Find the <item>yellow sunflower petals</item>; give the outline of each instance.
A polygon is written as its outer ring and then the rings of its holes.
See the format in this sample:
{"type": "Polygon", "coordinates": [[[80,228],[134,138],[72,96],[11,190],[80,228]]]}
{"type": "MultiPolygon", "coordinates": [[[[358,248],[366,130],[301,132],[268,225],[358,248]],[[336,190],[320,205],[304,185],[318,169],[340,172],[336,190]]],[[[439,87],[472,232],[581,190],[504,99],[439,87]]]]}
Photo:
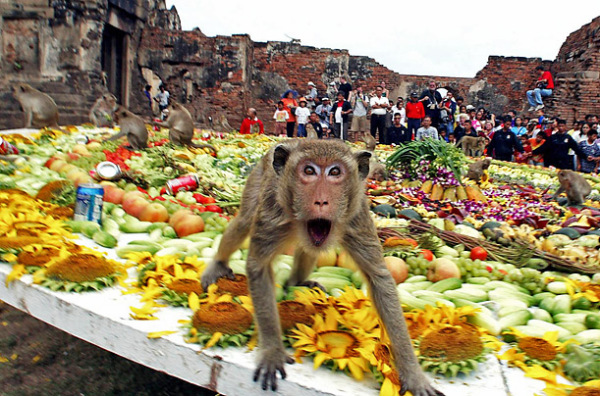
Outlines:
{"type": "Polygon", "coordinates": [[[353,362],[351,360],[348,364],[348,367],[353,377],[357,380],[362,381],[364,377],[364,373],[362,369],[357,365],[353,362]]]}
{"type": "Polygon", "coordinates": [[[223,335],[221,332],[215,332],[212,336],[211,338],[206,344],[204,348],[209,348],[215,345],[223,335]]]}
{"type": "Polygon", "coordinates": [[[188,298],[188,302],[190,309],[195,312],[196,311],[200,308],[200,301],[198,296],[196,293],[192,292],[189,296],[188,298]]]}
{"type": "Polygon", "coordinates": [[[13,265],[12,271],[7,275],[6,280],[7,287],[9,283],[15,280],[19,279],[26,273],[25,268],[25,266],[20,264],[16,264],[18,265],[13,265]]]}
{"type": "Polygon", "coordinates": [[[157,332],[151,332],[147,334],[147,338],[152,339],[160,338],[166,335],[177,333],[177,331],[159,331],[157,332]]]}
{"type": "Polygon", "coordinates": [[[314,369],[318,369],[327,359],[328,361],[328,356],[322,353],[318,353],[314,358],[314,369]]]}

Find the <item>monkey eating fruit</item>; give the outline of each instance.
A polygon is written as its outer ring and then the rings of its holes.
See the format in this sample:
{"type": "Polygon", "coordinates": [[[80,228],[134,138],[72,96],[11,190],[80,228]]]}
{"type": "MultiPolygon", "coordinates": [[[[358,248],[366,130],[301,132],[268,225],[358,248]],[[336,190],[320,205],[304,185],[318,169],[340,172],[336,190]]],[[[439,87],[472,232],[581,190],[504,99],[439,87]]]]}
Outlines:
{"type": "Polygon", "coordinates": [[[485,145],[486,139],[481,136],[477,137],[471,136],[463,136],[460,140],[456,145],[462,149],[465,155],[473,156],[479,156],[483,154],[486,144],[485,145]]]}
{"type": "Polygon", "coordinates": [[[581,175],[571,170],[563,169],[558,172],[558,178],[560,186],[551,199],[556,199],[562,192],[566,192],[568,205],[580,205],[584,202],[586,197],[591,193],[591,187],[587,180],[581,175]]]}
{"type": "Polygon", "coordinates": [[[21,83],[12,87],[13,94],[23,109],[25,117],[25,128],[33,127],[38,128],[51,127],[60,128],[58,124],[58,108],[54,100],[48,95],[32,87],[29,84],[21,83]]]}
{"type": "Polygon", "coordinates": [[[214,146],[207,144],[196,144],[192,142],[192,140],[194,133],[194,125],[192,117],[188,110],[184,106],[179,103],[172,101],[168,108],[168,119],[161,124],[155,124],[165,126],[169,128],[169,138],[172,143],[176,145],[183,146],[183,145],[195,148],[207,148],[216,153],[214,146]]]}
{"type": "Polygon", "coordinates": [[[255,382],[262,376],[262,389],[277,389],[277,371],[285,378],[285,364],[294,361],[286,353],[283,345],[274,288],[273,260],[289,245],[296,246],[293,269],[286,286],[299,285],[318,286],[315,282],[307,281],[319,253],[339,244],[349,253],[364,274],[370,288],[373,302],[389,336],[403,393],[410,390],[414,396],[442,395],[431,386],[421,370],[412,348],[394,282],[383,261],[382,250],[373,221],[369,214],[369,204],[364,192],[364,181],[369,171],[370,152],[365,151],[353,152],[340,140],[306,140],[289,140],[272,148],[255,167],[249,176],[243,194],[239,213],[226,229],[214,260],[201,276],[204,289],[222,277],[234,277],[228,262],[229,258],[240,246],[246,237],[251,236],[246,268],[259,336],[259,352],[258,365],[254,375],[255,382]]]}
{"type": "Polygon", "coordinates": [[[478,183],[480,182],[485,170],[489,168],[491,164],[491,158],[486,158],[469,164],[468,168],[467,177],[472,180],[478,183]]]}
{"type": "Polygon", "coordinates": [[[97,127],[110,127],[114,126],[114,114],[118,107],[117,98],[113,94],[109,93],[104,93],[101,97],[97,99],[90,111],[89,115],[91,123],[97,127]]]}
{"type": "Polygon", "coordinates": [[[116,140],[122,137],[126,137],[132,149],[137,150],[147,148],[148,135],[148,131],[142,118],[131,112],[122,106],[119,106],[115,112],[115,121],[120,125],[120,132],[105,140],[110,141],[116,140]]]}

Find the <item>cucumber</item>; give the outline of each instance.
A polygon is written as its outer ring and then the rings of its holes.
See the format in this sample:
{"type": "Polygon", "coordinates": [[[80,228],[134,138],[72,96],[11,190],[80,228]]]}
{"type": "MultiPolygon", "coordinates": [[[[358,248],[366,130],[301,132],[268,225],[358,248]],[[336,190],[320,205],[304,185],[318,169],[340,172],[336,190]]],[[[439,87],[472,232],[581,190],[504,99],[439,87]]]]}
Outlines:
{"type": "Polygon", "coordinates": [[[586,316],[585,319],[584,323],[587,328],[592,329],[600,329],[600,315],[591,313],[586,316]]]}
{"type": "Polygon", "coordinates": [[[528,321],[532,319],[532,314],[527,310],[519,310],[521,311],[516,311],[509,314],[499,319],[499,322],[502,329],[507,329],[511,327],[523,325],[527,324],[528,321]]]}
{"type": "Polygon", "coordinates": [[[428,291],[432,291],[440,293],[450,290],[458,289],[462,286],[462,282],[460,278],[448,278],[434,283],[427,288],[428,291]]]}

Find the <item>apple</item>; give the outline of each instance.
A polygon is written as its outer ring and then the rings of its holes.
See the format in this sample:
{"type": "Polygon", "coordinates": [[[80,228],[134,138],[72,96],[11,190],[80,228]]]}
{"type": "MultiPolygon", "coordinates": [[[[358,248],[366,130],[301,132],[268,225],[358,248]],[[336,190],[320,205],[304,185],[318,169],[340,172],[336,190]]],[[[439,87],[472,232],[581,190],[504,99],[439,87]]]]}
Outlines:
{"type": "Polygon", "coordinates": [[[353,271],[355,271],[359,270],[358,266],[356,263],[347,251],[343,250],[339,253],[339,254],[337,258],[337,266],[340,267],[349,269],[353,271]]]}
{"type": "Polygon", "coordinates": [[[134,197],[138,197],[145,198],[146,195],[140,191],[138,190],[134,190],[136,191],[126,191],[126,192],[123,197],[123,201],[125,201],[134,197]]]}
{"type": "Polygon", "coordinates": [[[79,154],[82,156],[91,156],[90,152],[88,150],[85,145],[80,144],[76,144],[72,149],[72,153],[79,154]]]}
{"type": "Polygon", "coordinates": [[[60,158],[56,158],[58,157],[52,156],[54,157],[50,157],[45,163],[44,166],[50,169],[53,162],[54,162],[60,158]]]}
{"type": "Polygon", "coordinates": [[[86,173],[82,171],[81,171],[77,173],[70,179],[76,187],[80,185],[81,184],[93,183],[93,179],[86,173]]]}
{"type": "Polygon", "coordinates": [[[188,209],[179,209],[172,214],[169,221],[169,225],[172,227],[182,218],[186,216],[193,215],[192,211],[188,209]]]}
{"type": "Polygon", "coordinates": [[[62,152],[56,152],[53,157],[55,157],[57,159],[66,161],[68,159],[68,155],[66,153],[62,152]]]}
{"type": "Polygon", "coordinates": [[[335,266],[337,261],[337,254],[335,248],[331,248],[327,250],[320,253],[317,257],[317,267],[331,266],[335,266]]]}
{"type": "Polygon", "coordinates": [[[139,216],[139,220],[143,221],[156,222],[165,222],[169,220],[169,216],[168,212],[165,207],[157,203],[150,203],[143,209],[139,216]]]}
{"type": "Polygon", "coordinates": [[[101,147],[101,143],[96,141],[91,141],[85,146],[89,149],[96,149],[101,147]]]}
{"type": "Polygon", "coordinates": [[[189,214],[179,218],[177,222],[172,226],[179,238],[189,235],[201,232],[204,230],[204,222],[202,218],[197,215],[189,214]]]}
{"type": "Polygon", "coordinates": [[[396,284],[404,282],[408,277],[408,267],[406,263],[403,259],[397,257],[391,256],[384,257],[384,262],[386,266],[390,272],[396,284]]]}
{"type": "Polygon", "coordinates": [[[460,270],[457,265],[449,259],[441,257],[443,258],[438,258],[432,261],[429,267],[427,274],[427,279],[432,282],[435,282],[449,278],[461,278],[461,274],[460,270]]]}
{"type": "Polygon", "coordinates": [[[134,217],[139,218],[141,214],[144,210],[150,203],[143,198],[139,197],[133,197],[126,200],[123,200],[122,205],[124,211],[134,217]]]}
{"type": "Polygon", "coordinates": [[[117,204],[121,204],[123,201],[124,196],[126,193],[124,190],[112,185],[106,185],[108,186],[104,186],[104,201],[117,204]]]}

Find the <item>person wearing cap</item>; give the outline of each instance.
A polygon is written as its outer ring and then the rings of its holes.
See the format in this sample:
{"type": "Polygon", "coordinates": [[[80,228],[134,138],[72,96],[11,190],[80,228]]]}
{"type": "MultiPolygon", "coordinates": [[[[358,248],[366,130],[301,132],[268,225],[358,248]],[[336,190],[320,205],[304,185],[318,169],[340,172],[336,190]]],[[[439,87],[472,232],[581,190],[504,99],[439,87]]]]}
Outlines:
{"type": "Polygon", "coordinates": [[[315,111],[319,118],[323,129],[323,133],[326,137],[330,131],[331,127],[329,122],[330,120],[330,113],[332,108],[329,97],[324,97],[321,99],[321,103],[315,110],[315,111]]]}
{"type": "Polygon", "coordinates": [[[349,116],[352,112],[352,108],[349,102],[345,100],[343,91],[337,92],[337,100],[334,104],[330,113],[330,123],[333,127],[333,133],[335,138],[341,138],[344,140],[348,140],[349,116]]]}
{"type": "Polygon", "coordinates": [[[425,117],[425,110],[422,102],[418,100],[418,96],[417,92],[412,92],[410,96],[410,101],[405,105],[406,112],[407,124],[407,128],[411,135],[412,136],[416,136],[416,131],[420,128],[422,119],[425,117]]]}
{"type": "Polygon", "coordinates": [[[258,119],[256,109],[252,108],[248,108],[247,115],[242,122],[240,129],[240,134],[264,134],[264,126],[261,120],[258,119]]]}
{"type": "Polygon", "coordinates": [[[377,139],[377,133],[379,133],[379,144],[385,144],[386,140],[385,133],[386,135],[385,126],[387,110],[389,106],[389,101],[387,97],[382,96],[383,91],[383,87],[379,85],[376,88],[376,95],[370,99],[371,115],[370,132],[373,138],[377,139]]]}
{"type": "Polygon", "coordinates": [[[305,97],[307,101],[307,106],[309,109],[313,109],[315,105],[315,100],[318,96],[318,92],[315,85],[311,80],[307,85],[308,85],[308,90],[309,92],[305,97]]]}
{"type": "Polygon", "coordinates": [[[301,98],[299,102],[299,107],[297,107],[295,111],[295,115],[297,119],[297,137],[306,137],[306,125],[310,116],[310,111],[307,107],[307,102],[305,98],[301,98]]]}
{"type": "Polygon", "coordinates": [[[350,129],[354,136],[352,140],[355,141],[362,139],[367,131],[367,116],[369,104],[369,98],[363,91],[362,85],[358,84],[356,89],[351,93],[349,103],[350,101],[353,111],[352,121],[350,129]]]}

